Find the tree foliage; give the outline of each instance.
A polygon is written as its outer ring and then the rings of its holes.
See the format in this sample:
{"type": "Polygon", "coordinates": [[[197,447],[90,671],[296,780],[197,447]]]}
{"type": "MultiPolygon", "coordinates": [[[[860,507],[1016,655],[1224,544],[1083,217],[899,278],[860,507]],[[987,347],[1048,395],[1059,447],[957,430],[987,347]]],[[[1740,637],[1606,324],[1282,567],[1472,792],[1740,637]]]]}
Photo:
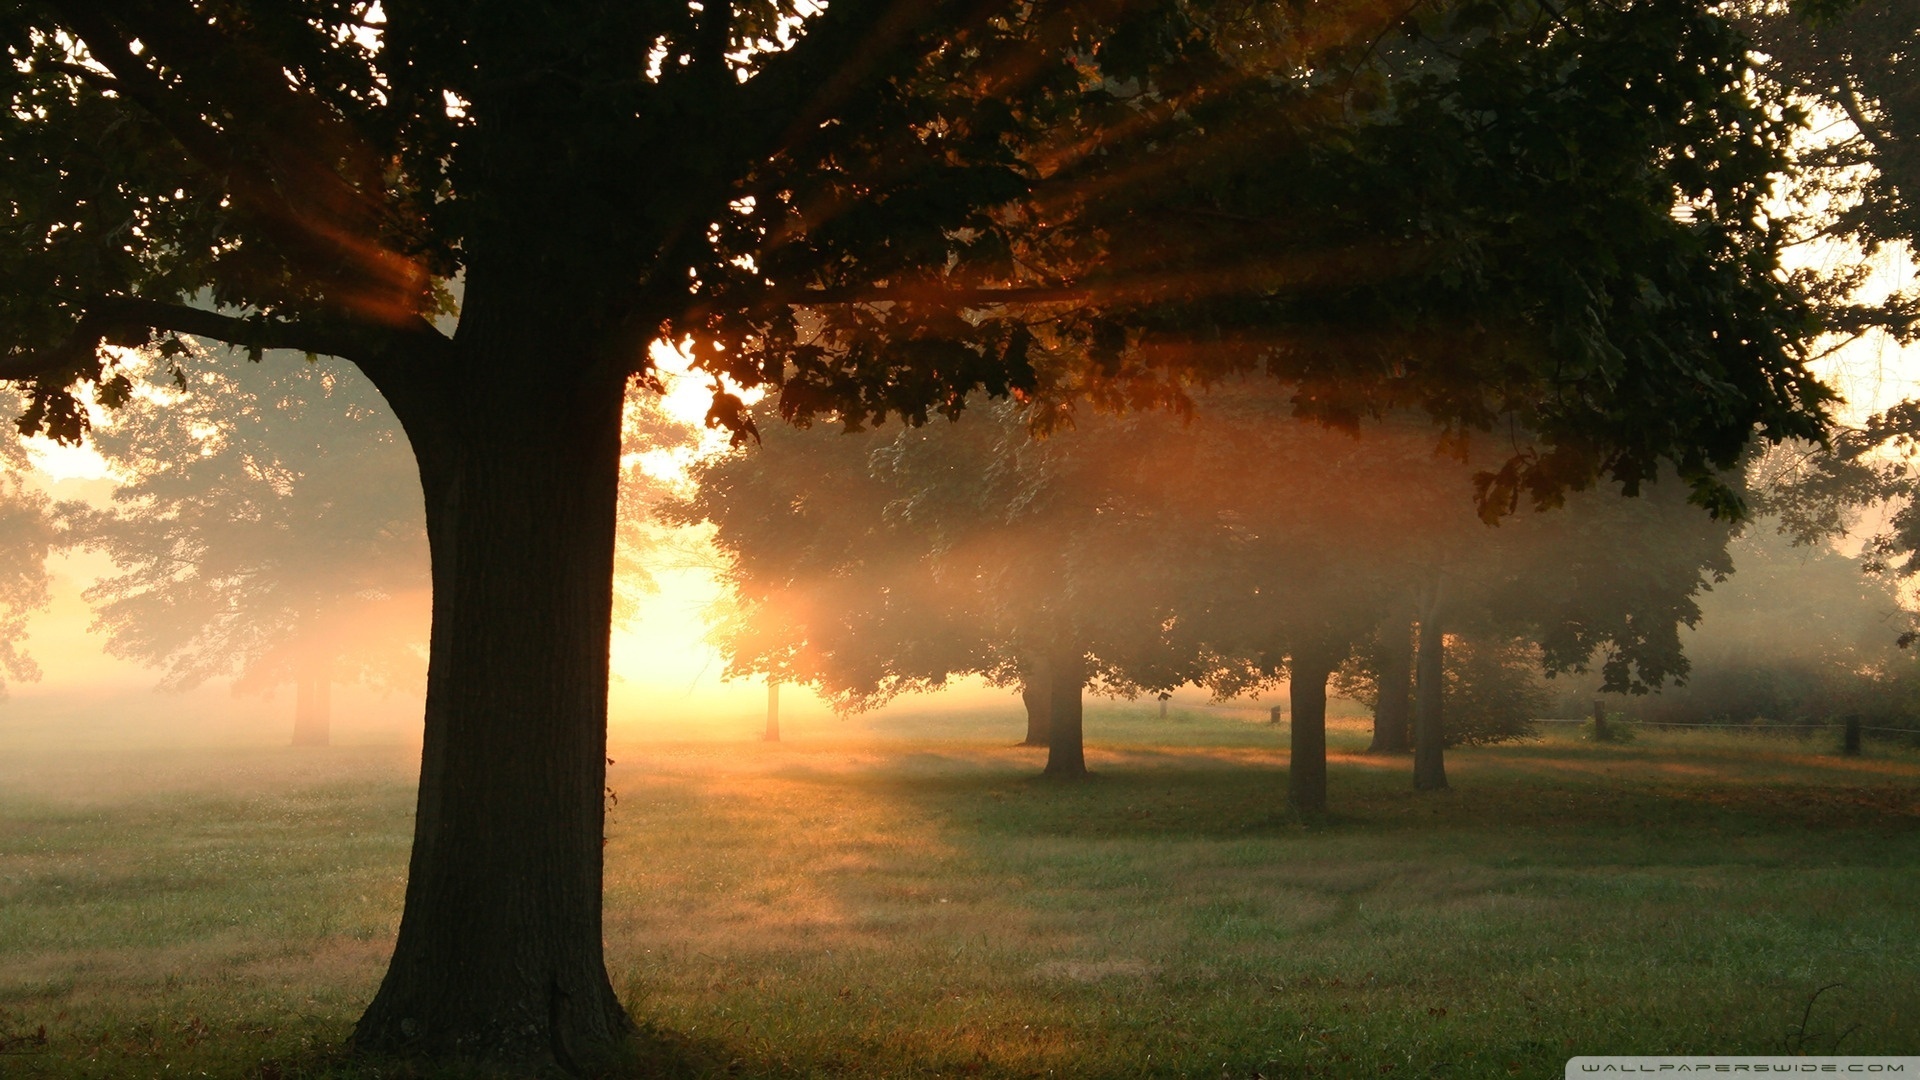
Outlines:
{"type": "Polygon", "coordinates": [[[1487,656],[1513,659],[1518,637],[1537,670],[1580,671],[1597,662],[1609,689],[1643,691],[1686,673],[1678,632],[1698,619],[1697,592],[1726,573],[1730,526],[1700,514],[1677,483],[1653,485],[1640,500],[1586,492],[1556,511],[1517,514],[1492,527],[1473,514],[1467,494],[1481,450],[1442,454],[1419,423],[1373,426],[1357,436],[1289,418],[1286,402],[1250,383],[1200,397],[1190,423],[1165,415],[1081,416],[1072,428],[1034,439],[1020,410],[1001,406],[963,423],[848,436],[816,432],[769,432],[767,444],[714,460],[697,472],[698,492],[673,511],[681,521],[710,521],[727,563],[724,579],[745,601],[717,635],[735,671],[818,685],[844,705],[867,704],[969,672],[1003,683],[1021,682],[1060,641],[1087,654],[1096,686],[1122,694],[1198,681],[1224,697],[1257,690],[1285,677],[1297,653],[1333,651],[1335,661],[1396,618],[1405,626],[1416,592],[1446,578],[1451,624],[1472,629],[1487,656]]]}
{"type": "MultiPolygon", "coordinates": [[[[1802,165],[1800,199],[1818,206],[1807,230],[1812,235],[1847,244],[1869,257],[1888,247],[1913,252],[1920,237],[1920,10],[1906,0],[1863,0],[1838,4],[1803,0],[1797,3],[1754,5],[1743,19],[1764,59],[1760,72],[1835,122],[1799,150],[1802,165]]],[[[1920,295],[1896,290],[1883,298],[1859,295],[1873,268],[1865,257],[1832,271],[1801,271],[1801,281],[1834,303],[1835,329],[1851,334],[1880,328],[1905,341],[1920,333],[1920,295]]]]}
{"type": "MultiPolygon", "coordinates": [[[[1108,401],[1178,400],[1193,375],[1259,367],[1299,387],[1298,408],[1337,421],[1410,405],[1463,428],[1515,419],[1543,445],[1514,455],[1487,483],[1495,506],[1524,493],[1545,500],[1604,471],[1632,488],[1670,459],[1706,502],[1733,508],[1716,477],[1752,435],[1815,435],[1824,391],[1797,366],[1813,313],[1776,275],[1779,238],[1762,207],[1794,126],[1747,81],[1745,44],[1734,27],[1691,3],[1420,5],[1400,24],[1369,7],[1164,3],[873,13],[854,2],[809,17],[781,2],[623,12],[388,7],[376,26],[361,3],[317,0],[200,12],[122,3],[23,8],[7,22],[6,177],[16,232],[37,238],[0,264],[8,371],[38,376],[29,423],[71,438],[85,420],[63,388],[76,376],[122,385],[91,344],[161,332],[212,332],[250,346],[303,343],[379,366],[440,351],[423,319],[449,306],[441,283],[493,251],[554,250],[581,320],[631,342],[629,362],[644,371],[648,337],[690,334],[700,363],[746,384],[773,382],[785,416],[957,413],[972,390],[1083,393],[1108,401]],[[173,301],[199,295],[252,312],[225,320],[173,301]],[[568,197],[539,199],[550,162],[567,162],[568,197]]],[[[744,424],[734,399],[721,397],[718,418],[744,424]]]]}
{"type": "Polygon", "coordinates": [[[1650,722],[1697,723],[1831,723],[1851,714],[1863,716],[1871,726],[1913,727],[1920,712],[1920,670],[1896,645],[1897,632],[1911,624],[1895,583],[1884,576],[1862,573],[1863,558],[1848,558],[1824,543],[1802,544],[1778,528],[1778,520],[1762,520],[1747,530],[1732,550],[1738,571],[1704,598],[1702,623],[1686,642],[1694,666],[1686,686],[1636,701],[1633,714],[1650,722]]]}
{"type": "Polygon", "coordinates": [[[16,438],[0,438],[0,676],[0,698],[5,694],[6,680],[37,682],[42,672],[25,649],[29,618],[49,606],[51,577],[46,567],[47,559],[63,542],[48,496],[31,480],[31,464],[23,444],[16,438]]]}
{"type": "Polygon", "coordinates": [[[118,479],[110,508],[68,507],[69,543],[101,551],[114,561],[117,573],[102,578],[85,593],[109,653],[163,668],[162,687],[184,690],[212,678],[234,678],[236,689],[268,692],[320,666],[334,683],[416,684],[423,661],[427,558],[420,491],[404,439],[377,393],[352,369],[277,354],[260,364],[218,365],[203,359],[180,368],[177,382],[165,370],[147,370],[130,399],[91,439],[118,479]]]}

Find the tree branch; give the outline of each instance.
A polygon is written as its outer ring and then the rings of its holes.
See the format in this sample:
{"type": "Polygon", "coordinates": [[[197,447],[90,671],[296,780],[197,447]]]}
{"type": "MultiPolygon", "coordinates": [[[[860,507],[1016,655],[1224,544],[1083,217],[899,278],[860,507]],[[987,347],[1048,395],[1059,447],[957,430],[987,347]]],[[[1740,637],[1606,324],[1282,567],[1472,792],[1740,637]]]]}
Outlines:
{"type": "MultiPolygon", "coordinates": [[[[872,84],[877,72],[915,27],[937,20],[950,5],[909,0],[840,0],[809,20],[804,34],[788,50],[763,56],[752,78],[740,87],[738,115],[754,125],[762,137],[748,140],[750,155],[756,160],[799,143],[840,107],[872,84]]],[[[976,8],[966,12],[969,22],[986,18],[988,12],[976,8]]],[[[993,0],[982,7],[1014,6],[1001,0],[993,0]]]]}
{"type": "Polygon", "coordinates": [[[406,379],[412,369],[434,368],[446,355],[451,343],[422,318],[403,328],[356,324],[329,325],[235,316],[179,304],[135,298],[116,297],[100,300],[80,320],[67,340],[50,350],[0,358],[0,382],[65,375],[77,377],[92,360],[101,341],[152,331],[183,333],[246,348],[292,350],[347,359],[363,369],[380,386],[406,379]]]}
{"type": "Polygon", "coordinates": [[[86,67],[85,65],[55,61],[37,61],[38,65],[72,76],[97,88],[117,95],[123,93],[117,80],[109,72],[86,67]]]}
{"type": "Polygon", "coordinates": [[[1107,305],[1134,305],[1192,301],[1207,298],[1298,293],[1309,288],[1387,281],[1418,268],[1425,249],[1405,244],[1367,244],[1328,250],[1272,250],[1257,257],[1215,261],[1203,268],[1109,266],[1099,275],[1071,284],[1043,284],[978,287],[948,285],[935,281],[888,285],[849,285],[772,291],[771,303],[810,306],[843,304],[924,303],[955,309],[974,309],[1004,305],[1100,302],[1107,305]]]}
{"type": "Polygon", "coordinates": [[[979,308],[1016,304],[1081,303],[1100,295],[1101,290],[1088,286],[1014,286],[999,288],[901,287],[877,286],[846,286],[803,290],[782,294],[778,301],[805,306],[925,302],[935,302],[961,309],[979,308]]]}
{"type": "Polygon", "coordinates": [[[1863,138],[1882,155],[1888,152],[1891,140],[1867,117],[1848,73],[1841,71],[1837,80],[1838,101],[1863,138]]]}

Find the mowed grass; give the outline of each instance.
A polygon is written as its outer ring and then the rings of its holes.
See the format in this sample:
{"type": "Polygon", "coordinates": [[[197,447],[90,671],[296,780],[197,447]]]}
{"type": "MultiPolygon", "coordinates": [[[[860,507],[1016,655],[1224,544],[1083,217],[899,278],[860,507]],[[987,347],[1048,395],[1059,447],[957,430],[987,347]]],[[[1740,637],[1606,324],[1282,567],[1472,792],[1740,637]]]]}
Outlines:
{"type": "MultiPolygon", "coordinates": [[[[776,746],[742,741],[616,745],[608,858],[606,942],[614,984],[649,1033],[649,1068],[683,1076],[1556,1076],[1573,1053],[1920,1053],[1920,757],[1876,746],[1866,759],[1839,759],[1824,742],[1646,734],[1627,746],[1593,746],[1564,734],[1521,746],[1451,753],[1452,792],[1415,796],[1406,759],[1367,758],[1360,724],[1336,725],[1330,817],[1304,823],[1284,813],[1284,730],[1199,710],[1163,722],[1141,707],[1112,706],[1089,714],[1091,781],[1062,785],[1037,778],[1042,752],[1007,746],[1020,731],[1012,713],[906,718],[883,734],[827,728],[776,746]]],[[[118,760],[8,759],[0,774],[0,1077],[395,1076],[395,1065],[351,1061],[336,1050],[377,983],[397,921],[411,821],[412,763],[397,751],[292,748],[118,760]]]]}

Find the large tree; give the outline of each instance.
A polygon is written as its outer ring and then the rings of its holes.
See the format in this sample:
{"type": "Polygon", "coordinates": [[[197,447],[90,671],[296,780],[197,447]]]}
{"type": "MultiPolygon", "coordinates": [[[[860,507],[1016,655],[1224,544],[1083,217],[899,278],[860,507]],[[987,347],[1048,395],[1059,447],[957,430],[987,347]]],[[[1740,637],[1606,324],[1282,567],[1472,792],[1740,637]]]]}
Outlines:
{"type": "MultiPolygon", "coordinates": [[[[1778,238],[1763,209],[1793,124],[1756,95],[1742,38],[1704,3],[1345,4],[1192,0],[1008,3],[756,0],[727,3],[297,0],[32,0],[0,10],[8,108],[0,116],[0,185],[11,243],[0,247],[0,377],[29,382],[28,427],[73,439],[85,424],[76,382],[114,404],[128,384],[99,346],[182,334],[345,357],[381,390],[407,434],[421,474],[432,566],[432,637],[415,846],[395,958],[354,1039],[364,1048],[572,1065],[611,1046],[631,1026],[606,979],[599,933],[607,660],[623,389],[650,380],[649,341],[690,339],[701,364],[743,383],[773,383],[785,416],[955,413],[973,390],[1177,404],[1184,378],[1254,368],[1295,386],[1300,410],[1336,421],[1404,405],[1461,428],[1507,423],[1537,434],[1488,485],[1490,508],[1608,476],[1632,488],[1669,459],[1704,503],[1734,509],[1716,473],[1754,436],[1817,435],[1825,393],[1800,366],[1810,309],[1777,275],[1778,238]],[[465,284],[453,331],[439,331],[454,278],[465,284]]],[[[738,399],[719,393],[715,420],[741,423],[738,399]]]]}

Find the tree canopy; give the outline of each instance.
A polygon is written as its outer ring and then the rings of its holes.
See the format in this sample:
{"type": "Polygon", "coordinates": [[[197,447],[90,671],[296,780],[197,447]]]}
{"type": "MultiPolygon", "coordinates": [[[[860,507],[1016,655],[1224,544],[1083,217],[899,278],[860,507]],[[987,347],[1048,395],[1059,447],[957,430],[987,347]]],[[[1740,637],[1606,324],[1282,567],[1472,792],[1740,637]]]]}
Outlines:
{"type": "MultiPolygon", "coordinates": [[[[612,12],[513,5],[452,13],[341,2],[168,9],[133,3],[27,6],[9,19],[8,183],[16,229],[42,240],[7,257],[6,371],[38,379],[28,422],[69,438],[85,420],[64,388],[76,377],[113,379],[91,346],[159,330],[339,353],[376,368],[376,382],[431,369],[445,342],[425,320],[453,305],[441,284],[459,273],[484,306],[488,253],[540,249],[568,276],[570,319],[620,339],[628,370],[646,371],[645,341],[688,334],[704,367],[778,387],[784,416],[833,412],[854,421],[961,409],[971,389],[1078,392],[1125,401],[1177,398],[1190,375],[1257,366],[1300,386],[1299,408],[1339,420],[1405,403],[1465,427],[1516,417],[1547,449],[1514,456],[1493,494],[1552,494],[1606,471],[1632,486],[1669,458],[1708,500],[1756,425],[1772,437],[1815,433],[1824,391],[1797,366],[1812,313],[1776,275],[1778,238],[1761,204],[1785,160],[1793,119],[1753,94],[1741,35],[1692,3],[1418,5],[1406,20],[1350,5],[1136,3],[1111,9],[1065,4],[959,14],[938,4],[884,18],[857,1],[812,15],[775,0],[722,8],[612,12]],[[196,296],[249,313],[216,316],[196,296]]],[[[717,418],[745,422],[723,394],[717,418]]]]}
{"type": "MultiPolygon", "coordinates": [[[[1920,11],[1903,0],[1871,0],[1836,3],[1831,0],[1801,0],[1787,5],[1752,5],[1742,20],[1764,58],[1759,71],[1808,108],[1824,113],[1831,122],[1799,149],[1801,164],[1798,198],[1818,206],[1804,228],[1809,236],[1849,245],[1864,256],[1905,248],[1910,258],[1920,237],[1920,11]]],[[[1862,257],[1835,271],[1801,271],[1802,285],[1841,303],[1830,315],[1836,329],[1852,334],[1878,328],[1908,342],[1920,333],[1920,294],[1898,288],[1880,297],[1858,295],[1874,269],[1869,259],[1862,257]]]]}
{"type": "MultiPolygon", "coordinates": [[[[1491,526],[1471,510],[1472,477],[1493,452],[1464,445],[1442,455],[1425,426],[1407,419],[1349,434],[1289,417],[1285,400],[1257,382],[1199,395],[1190,421],[1160,413],[1082,417],[1073,428],[1035,439],[1023,409],[995,405],[957,424],[935,424],[894,434],[770,431],[765,444],[711,460],[696,471],[696,490],[670,512],[681,521],[713,523],[727,584],[739,599],[717,633],[731,671],[814,685],[843,708],[857,708],[969,674],[1078,700],[1082,686],[1123,695],[1198,682],[1224,698],[1286,681],[1323,684],[1349,654],[1420,619],[1470,634],[1456,663],[1443,668],[1455,703],[1527,713],[1529,679],[1502,674],[1521,660],[1537,675],[1599,668],[1606,689],[1644,693],[1687,673],[1678,633],[1698,620],[1697,594],[1727,573],[1731,522],[1709,520],[1671,479],[1628,501],[1604,492],[1576,493],[1559,510],[1514,514],[1491,526]]],[[[1485,740],[1503,727],[1471,714],[1446,741],[1485,740]]],[[[1079,759],[1079,744],[1053,749],[1079,759]]]]}

